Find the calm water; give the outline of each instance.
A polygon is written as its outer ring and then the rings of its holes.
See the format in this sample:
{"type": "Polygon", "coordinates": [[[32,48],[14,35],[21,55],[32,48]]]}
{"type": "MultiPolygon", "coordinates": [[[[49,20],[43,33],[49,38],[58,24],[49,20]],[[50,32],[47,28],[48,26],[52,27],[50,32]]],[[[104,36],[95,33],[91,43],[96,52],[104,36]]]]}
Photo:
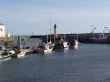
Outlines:
{"type": "Polygon", "coordinates": [[[79,49],[71,49],[67,51],[54,51],[50,54],[44,54],[46,55],[40,54],[32,54],[28,55],[23,58],[19,59],[15,59],[17,58],[4,62],[1,62],[0,65],[0,82],[110,82],[110,45],[89,44],[83,44],[81,45],[80,45],[79,49]]]}

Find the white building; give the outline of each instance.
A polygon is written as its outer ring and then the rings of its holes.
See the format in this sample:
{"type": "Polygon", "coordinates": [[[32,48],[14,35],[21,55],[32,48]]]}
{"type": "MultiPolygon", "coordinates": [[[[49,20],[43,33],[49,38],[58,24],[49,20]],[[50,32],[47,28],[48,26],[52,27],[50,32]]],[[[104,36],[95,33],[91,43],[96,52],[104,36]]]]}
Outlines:
{"type": "Polygon", "coordinates": [[[5,37],[5,25],[2,23],[0,23],[0,37],[5,37]]]}

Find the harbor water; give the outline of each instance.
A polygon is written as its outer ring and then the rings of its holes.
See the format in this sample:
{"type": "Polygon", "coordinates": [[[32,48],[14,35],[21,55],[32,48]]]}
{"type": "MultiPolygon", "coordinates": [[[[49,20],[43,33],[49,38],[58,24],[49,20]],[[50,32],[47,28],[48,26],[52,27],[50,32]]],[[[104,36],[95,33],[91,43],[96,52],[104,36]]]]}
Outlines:
{"type": "MultiPolygon", "coordinates": [[[[110,82],[110,45],[102,44],[81,44],[78,49],[74,49],[72,48],[68,50],[60,51],[53,51],[52,53],[48,54],[31,54],[27,55],[24,57],[19,59],[15,58],[12,59],[8,61],[0,62],[0,82],[110,82]]],[[[36,40],[30,40],[26,43],[29,45],[33,46],[37,46],[37,44],[36,40]]]]}

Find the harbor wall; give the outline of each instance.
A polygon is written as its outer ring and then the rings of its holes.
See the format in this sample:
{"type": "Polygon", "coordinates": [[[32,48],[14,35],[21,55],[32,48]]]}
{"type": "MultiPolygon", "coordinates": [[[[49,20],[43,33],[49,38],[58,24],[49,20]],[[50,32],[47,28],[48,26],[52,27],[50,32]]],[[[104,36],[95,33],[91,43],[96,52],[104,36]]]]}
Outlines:
{"type": "MultiPolygon", "coordinates": [[[[94,43],[90,38],[94,37],[98,38],[100,36],[104,35],[106,37],[110,38],[110,33],[103,33],[105,34],[101,33],[84,33],[80,34],[58,34],[58,36],[62,37],[62,38],[72,44],[74,43],[74,40],[77,40],[81,43],[94,43]]],[[[47,35],[33,35],[29,37],[32,38],[41,38],[45,43],[46,41],[46,39],[47,35]]],[[[51,37],[51,41],[54,42],[54,34],[50,34],[52,35],[48,35],[48,37],[51,37]]],[[[48,41],[50,40],[49,38],[48,41]]],[[[109,42],[110,44],[110,39],[109,42]]]]}

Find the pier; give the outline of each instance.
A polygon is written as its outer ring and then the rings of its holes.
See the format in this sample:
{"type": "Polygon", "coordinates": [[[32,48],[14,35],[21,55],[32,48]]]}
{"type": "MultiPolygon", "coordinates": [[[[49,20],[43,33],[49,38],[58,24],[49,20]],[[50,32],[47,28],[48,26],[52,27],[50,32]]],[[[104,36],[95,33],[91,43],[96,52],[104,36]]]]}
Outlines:
{"type": "MultiPolygon", "coordinates": [[[[102,36],[103,33],[83,33],[79,34],[56,34],[61,37],[70,43],[73,44],[74,40],[76,39],[81,43],[96,43],[94,42],[89,38],[97,37],[96,38],[100,36],[102,36]]],[[[33,35],[29,37],[32,38],[39,38],[43,40],[45,43],[47,35],[33,35]]],[[[109,40],[110,36],[110,33],[104,33],[104,37],[105,35],[107,37],[107,41],[104,43],[105,45],[105,43],[110,44],[110,38],[109,40]]],[[[47,36],[50,37],[51,35],[51,39],[53,43],[54,41],[54,34],[52,34],[47,36]]],[[[48,39],[48,41],[49,41],[49,40],[48,39]]]]}

